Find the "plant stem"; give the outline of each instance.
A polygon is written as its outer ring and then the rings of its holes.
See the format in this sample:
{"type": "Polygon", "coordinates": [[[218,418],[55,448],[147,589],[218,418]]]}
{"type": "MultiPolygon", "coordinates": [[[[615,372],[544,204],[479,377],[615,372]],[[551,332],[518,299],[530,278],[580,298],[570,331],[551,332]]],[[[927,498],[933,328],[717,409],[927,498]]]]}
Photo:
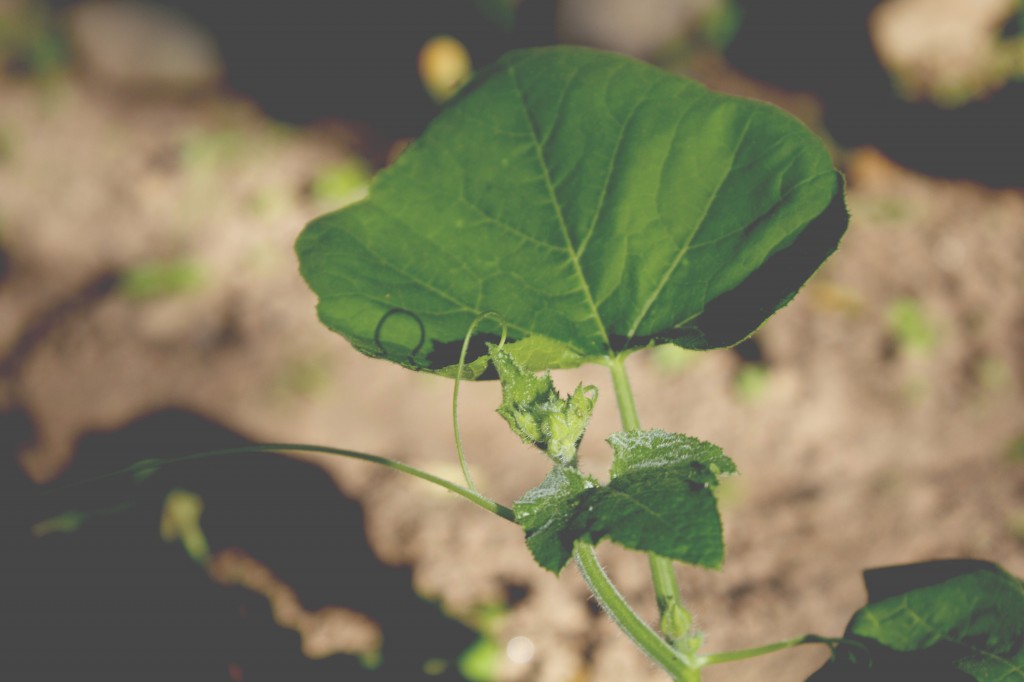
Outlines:
{"type": "MultiPolygon", "coordinates": [[[[692,620],[691,616],[682,603],[681,596],[673,565],[671,560],[654,554],[648,554],[653,584],[661,618],[661,629],[666,638],[674,643],[686,635],[692,620]],[[685,627],[677,627],[681,623],[685,623],[685,627]]],[[[639,418],[633,394],[625,368],[624,357],[620,355],[613,358],[609,365],[613,381],[614,389],[623,427],[627,431],[640,430],[639,418]]]]}
{"type": "Polygon", "coordinates": [[[748,649],[712,654],[700,657],[699,661],[700,665],[708,665],[736,661],[759,656],[805,644],[823,644],[831,647],[835,645],[838,640],[830,639],[815,635],[806,635],[796,638],[748,649]]]}
{"type": "Polygon", "coordinates": [[[452,482],[406,464],[385,457],[349,450],[316,445],[285,443],[267,443],[207,451],[174,458],[163,459],[157,458],[141,460],[128,467],[104,475],[73,483],[62,488],[74,487],[117,476],[128,474],[143,476],[149,475],[162,466],[213,457],[260,452],[310,452],[351,458],[378,464],[413,476],[440,486],[465,498],[480,507],[514,523],[515,517],[513,510],[482,495],[452,482]]]}
{"type": "Polygon", "coordinates": [[[640,430],[638,414],[633,394],[625,367],[625,356],[620,355],[613,358],[609,365],[613,381],[613,385],[623,427],[627,431],[640,430]]]}
{"type": "Polygon", "coordinates": [[[579,539],[574,546],[574,556],[581,573],[601,606],[612,619],[634,642],[643,651],[653,660],[670,674],[676,682],[700,682],[699,668],[690,658],[670,645],[647,625],[632,609],[612,583],[600,565],[593,546],[579,539]]]}

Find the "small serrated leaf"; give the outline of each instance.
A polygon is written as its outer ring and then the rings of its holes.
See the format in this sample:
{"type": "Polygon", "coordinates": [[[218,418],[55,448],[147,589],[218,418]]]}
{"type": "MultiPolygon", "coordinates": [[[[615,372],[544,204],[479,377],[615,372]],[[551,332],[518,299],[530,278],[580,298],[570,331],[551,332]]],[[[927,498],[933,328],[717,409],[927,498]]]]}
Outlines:
{"type": "Polygon", "coordinates": [[[724,558],[721,522],[712,488],[717,485],[719,475],[736,472],[735,464],[715,445],[684,435],[653,429],[615,433],[607,440],[613,448],[612,481],[589,501],[584,525],[594,540],[604,535],[627,547],[710,568],[720,568],[724,558]]]}
{"type": "Polygon", "coordinates": [[[526,542],[537,562],[544,568],[558,574],[571,557],[573,543],[581,534],[575,523],[578,510],[587,492],[598,488],[597,482],[575,469],[556,465],[540,485],[527,492],[514,506],[516,522],[526,530],[526,542]]]}
{"type": "Polygon", "coordinates": [[[628,548],[657,554],[672,559],[710,568],[720,568],[725,557],[721,523],[714,495],[708,487],[692,479],[688,470],[681,466],[660,467],[654,466],[624,474],[599,490],[589,499],[578,523],[587,529],[586,535],[593,543],[605,536],[628,548]]]}
{"type": "Polygon", "coordinates": [[[652,430],[614,434],[609,440],[615,451],[611,482],[603,487],[574,469],[557,465],[545,481],[516,504],[516,520],[527,530],[527,542],[541,566],[557,572],[571,555],[573,541],[582,538],[593,544],[606,537],[626,547],[709,568],[719,568],[725,556],[721,522],[713,489],[720,474],[735,472],[735,464],[716,446],[684,435],[652,430]]]}
{"type": "Polygon", "coordinates": [[[717,484],[719,475],[736,473],[735,463],[724,454],[719,446],[683,434],[671,433],[658,429],[617,432],[607,439],[614,452],[611,474],[613,479],[630,472],[649,467],[678,467],[688,473],[692,481],[713,486],[717,484]]]}

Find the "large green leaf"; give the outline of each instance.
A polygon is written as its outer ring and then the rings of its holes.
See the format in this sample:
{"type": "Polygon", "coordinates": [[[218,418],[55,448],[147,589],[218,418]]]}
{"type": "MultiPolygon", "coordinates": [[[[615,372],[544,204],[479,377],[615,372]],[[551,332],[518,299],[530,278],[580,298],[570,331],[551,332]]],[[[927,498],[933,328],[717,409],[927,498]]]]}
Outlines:
{"type": "Polygon", "coordinates": [[[833,660],[811,678],[812,682],[877,682],[893,680],[915,680],[995,682],[1024,682],[1024,583],[993,564],[980,561],[950,560],[873,570],[865,573],[869,596],[869,604],[855,613],[844,636],[849,642],[838,649],[833,660]]]}
{"type": "Polygon", "coordinates": [[[721,523],[713,490],[720,474],[735,472],[735,466],[717,446],[682,435],[650,430],[615,434],[609,440],[614,450],[612,481],[604,487],[570,467],[557,464],[541,485],[528,492],[515,506],[516,520],[526,529],[527,543],[540,565],[557,573],[571,556],[573,542],[582,538],[593,544],[606,537],[626,547],[709,568],[720,567],[724,553],[721,523]]]}
{"type": "MultiPolygon", "coordinates": [[[[418,368],[440,370],[455,364],[466,330],[480,313],[495,311],[506,323],[510,341],[529,339],[527,353],[510,346],[529,370],[568,366],[663,341],[700,349],[730,345],[746,337],[788,300],[835,248],[847,224],[841,180],[823,146],[799,121],[769,105],[713,93],[700,85],[625,57],[570,46],[512,52],[479,74],[391,167],[378,175],[364,201],[313,221],[296,242],[302,273],[318,297],[320,319],[364,352],[418,368]]],[[[487,319],[470,345],[470,360],[481,357],[500,330],[498,323],[487,319]]],[[[477,375],[484,362],[471,365],[477,375]]]]}

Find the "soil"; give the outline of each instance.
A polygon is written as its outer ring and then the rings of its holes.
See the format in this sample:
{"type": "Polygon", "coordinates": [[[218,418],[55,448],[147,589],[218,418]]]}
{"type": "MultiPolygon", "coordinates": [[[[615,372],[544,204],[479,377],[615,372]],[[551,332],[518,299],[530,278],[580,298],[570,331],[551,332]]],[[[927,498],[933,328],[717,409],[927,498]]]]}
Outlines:
{"type": "MultiPolygon", "coordinates": [[[[70,480],[64,472],[103,471],[121,458],[93,450],[87,465],[72,460],[84,434],[115,431],[163,409],[187,410],[254,441],[323,443],[389,456],[458,479],[450,422],[450,382],[365,358],[317,323],[312,296],[298,274],[291,244],[307,220],[335,206],[309,190],[324,171],[352,160],[363,141],[359,128],[337,125],[285,128],[239,97],[218,92],[189,99],[127,98],[71,71],[48,80],[0,78],[0,236],[4,257],[0,293],[0,387],[8,414],[24,414],[34,428],[16,453],[20,470],[36,484],[70,480]],[[161,263],[183,264],[196,276],[153,293],[133,292],[124,279],[161,263]]],[[[634,355],[629,364],[643,426],[683,432],[720,444],[742,472],[721,490],[728,556],[721,573],[680,568],[683,591],[712,650],[746,647],[811,632],[837,637],[865,597],[859,573],[863,568],[953,557],[986,559],[1024,576],[1024,200],[1022,191],[928,177],[899,167],[872,148],[841,152],[849,184],[850,229],[839,251],[797,298],[742,348],[691,355],[651,352],[634,355]]],[[[534,642],[536,654],[528,663],[501,657],[501,680],[621,682],[664,679],[596,609],[572,567],[557,578],[535,566],[516,528],[427,485],[363,463],[308,456],[365,515],[365,535],[378,565],[403,571],[416,594],[438,602],[446,613],[470,622],[483,606],[505,604],[492,628],[499,646],[520,635],[534,642]]],[[[545,475],[545,459],[516,441],[493,410],[500,400],[497,383],[464,385],[461,408],[463,435],[477,483],[489,495],[508,505],[545,475]]],[[[822,648],[807,648],[706,670],[707,681],[804,680],[828,655],[822,648]]],[[[582,381],[598,385],[602,398],[581,454],[584,467],[601,477],[610,460],[603,438],[618,428],[610,380],[595,368],[555,373],[563,391],[582,381]]],[[[650,618],[655,609],[644,559],[604,545],[599,553],[622,591],[650,618]]],[[[296,589],[271,551],[254,570],[258,578],[223,578],[254,560],[247,555],[222,558],[221,581],[296,589]]],[[[806,100],[709,68],[722,87],[759,92],[816,119],[806,100]]],[[[227,527],[217,534],[216,552],[249,550],[227,527]]],[[[230,503],[230,488],[204,492],[208,505],[230,503]]],[[[232,667],[222,679],[260,679],[232,667]]],[[[244,481],[247,464],[238,459],[231,470],[244,481]]],[[[274,532],[310,536],[281,522],[274,532]]],[[[155,429],[154,442],[165,440],[174,427],[155,429]]],[[[336,580],[350,580],[342,559],[336,580]]]]}

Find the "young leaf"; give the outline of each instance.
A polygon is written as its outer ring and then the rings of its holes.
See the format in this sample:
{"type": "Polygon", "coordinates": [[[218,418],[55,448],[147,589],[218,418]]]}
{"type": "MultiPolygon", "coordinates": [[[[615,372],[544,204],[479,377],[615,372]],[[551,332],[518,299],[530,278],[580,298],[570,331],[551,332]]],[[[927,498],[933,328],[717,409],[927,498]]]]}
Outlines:
{"type": "Polygon", "coordinates": [[[582,523],[593,542],[605,535],[623,546],[710,568],[720,568],[724,557],[721,522],[712,488],[717,485],[719,474],[736,472],[735,464],[715,445],[686,436],[657,430],[616,433],[608,439],[614,450],[612,481],[589,499],[582,523]]]}
{"type": "Polygon", "coordinates": [[[580,525],[588,530],[583,534],[593,543],[605,536],[626,547],[709,568],[720,568],[724,557],[721,523],[713,493],[701,484],[694,483],[686,473],[677,468],[662,470],[653,466],[613,481],[607,486],[602,488],[589,500],[580,525]]]}
{"type": "Polygon", "coordinates": [[[721,523],[712,489],[717,484],[718,474],[735,472],[735,466],[716,446],[683,435],[651,430],[615,434],[609,439],[615,451],[611,482],[603,487],[573,469],[557,465],[547,479],[515,505],[516,519],[527,530],[527,543],[542,566],[557,573],[572,554],[573,541],[582,538],[595,545],[605,536],[626,547],[705,567],[716,568],[721,565],[724,553],[721,523]]]}
{"type": "Polygon", "coordinates": [[[557,574],[571,558],[573,543],[580,535],[579,529],[574,526],[577,511],[587,491],[596,489],[597,482],[572,468],[556,465],[540,485],[526,493],[514,506],[516,522],[526,530],[526,543],[540,566],[557,574]]]}
{"type": "MultiPolygon", "coordinates": [[[[521,356],[516,342],[506,346],[528,370],[565,367],[660,342],[700,349],[736,344],[788,301],[836,246],[849,220],[842,200],[842,181],[823,146],[800,122],[772,106],[714,93],[700,85],[625,57],[568,46],[511,52],[476,77],[391,167],[378,175],[364,201],[311,222],[296,244],[302,273],[319,298],[319,318],[365,353],[437,372],[454,365],[466,331],[479,314],[493,310],[506,323],[510,342],[535,340],[521,356]]],[[[480,325],[476,341],[494,340],[502,326],[492,320],[480,325]]],[[[470,370],[482,372],[483,343],[471,344],[470,370]]]]}
{"type": "Polygon", "coordinates": [[[1024,584],[994,564],[980,561],[950,560],[873,570],[865,573],[870,603],[854,614],[844,637],[851,642],[839,648],[833,660],[809,679],[814,682],[874,682],[916,679],[987,682],[1024,682],[1024,584]]]}
{"type": "Polygon", "coordinates": [[[513,431],[526,443],[533,444],[545,452],[558,464],[568,465],[575,462],[579,442],[585,431],[594,407],[594,401],[580,385],[566,400],[560,397],[549,374],[538,376],[523,369],[510,352],[501,349],[492,349],[491,359],[501,378],[503,399],[497,411],[507,422],[513,431]]]}
{"type": "Polygon", "coordinates": [[[718,475],[736,473],[735,463],[723,453],[720,447],[683,434],[671,433],[658,429],[614,433],[607,439],[614,452],[611,473],[613,479],[650,467],[660,469],[679,468],[694,482],[714,487],[718,482],[718,475]]]}

